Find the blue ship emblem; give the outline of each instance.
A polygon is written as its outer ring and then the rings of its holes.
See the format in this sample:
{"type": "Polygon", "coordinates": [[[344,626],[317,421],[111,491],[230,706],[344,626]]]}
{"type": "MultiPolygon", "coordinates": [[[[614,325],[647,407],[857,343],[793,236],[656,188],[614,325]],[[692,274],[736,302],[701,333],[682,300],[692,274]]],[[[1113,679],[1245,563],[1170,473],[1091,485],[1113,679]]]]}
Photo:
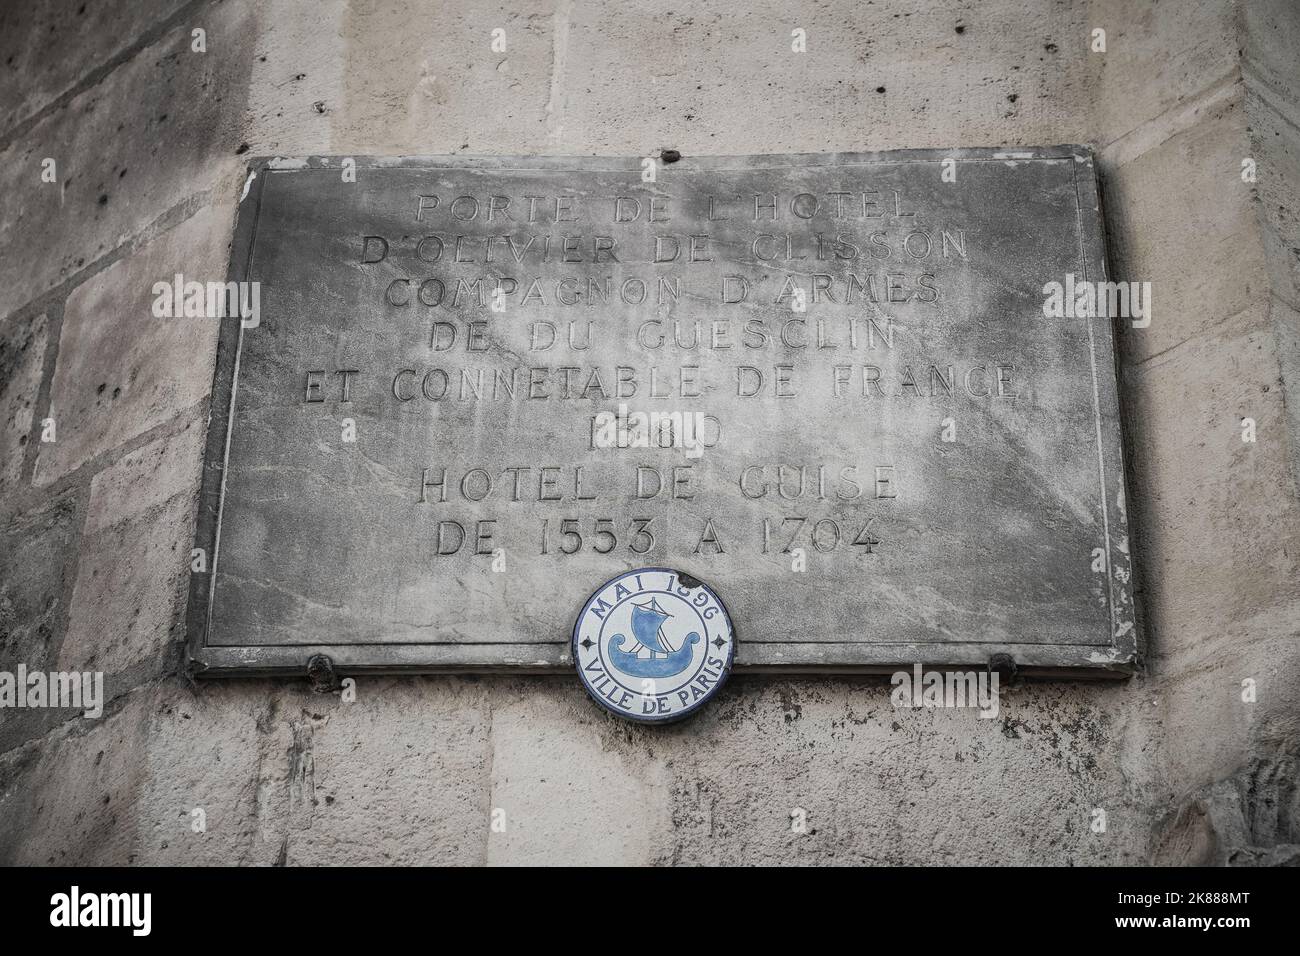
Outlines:
{"type": "Polygon", "coordinates": [[[635,642],[631,649],[624,650],[625,635],[615,634],[610,641],[609,654],[614,667],[631,676],[647,678],[669,677],[680,673],[690,665],[693,657],[693,646],[700,641],[699,632],[691,631],[676,650],[672,649],[662,630],[663,624],[673,616],[663,610],[653,597],[648,604],[632,605],[632,629],[635,642]],[[650,653],[650,658],[642,658],[637,655],[638,648],[646,648],[650,653]]]}

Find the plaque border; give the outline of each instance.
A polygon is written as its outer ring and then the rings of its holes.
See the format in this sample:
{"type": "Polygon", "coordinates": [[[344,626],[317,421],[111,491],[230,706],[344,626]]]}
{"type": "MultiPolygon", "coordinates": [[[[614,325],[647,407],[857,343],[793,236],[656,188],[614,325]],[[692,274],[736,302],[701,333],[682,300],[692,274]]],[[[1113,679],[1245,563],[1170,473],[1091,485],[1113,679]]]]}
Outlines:
{"type": "MultiPolygon", "coordinates": [[[[1106,550],[1111,641],[1091,644],[1020,644],[1000,642],[747,642],[737,628],[734,668],[737,673],[888,673],[910,665],[986,667],[994,654],[1010,654],[1019,672],[1043,677],[1122,678],[1141,670],[1143,646],[1134,601],[1115,320],[1103,315],[1088,321],[1099,479],[1106,550]]],[[[207,641],[220,547],[221,508],[243,329],[241,322],[226,321],[219,335],[194,543],[209,556],[207,573],[191,573],[187,614],[187,665],[192,677],[303,676],[312,657],[325,654],[339,674],[372,674],[568,672],[572,668],[567,627],[554,641],[440,644],[386,643],[309,645],[210,645],[207,641]]],[[[1071,162],[1082,278],[1104,281],[1108,276],[1100,191],[1092,148],[1081,144],[1027,148],[997,147],[690,157],[658,168],[661,180],[699,172],[791,167],[957,162],[1071,162]]],[[[640,176],[642,157],[556,156],[353,156],[356,170],[390,168],[625,172],[640,176]]],[[[276,173],[312,170],[342,171],[344,157],[316,156],[298,158],[265,156],[250,158],[233,234],[226,281],[243,282],[248,274],[266,182],[276,173]]]]}

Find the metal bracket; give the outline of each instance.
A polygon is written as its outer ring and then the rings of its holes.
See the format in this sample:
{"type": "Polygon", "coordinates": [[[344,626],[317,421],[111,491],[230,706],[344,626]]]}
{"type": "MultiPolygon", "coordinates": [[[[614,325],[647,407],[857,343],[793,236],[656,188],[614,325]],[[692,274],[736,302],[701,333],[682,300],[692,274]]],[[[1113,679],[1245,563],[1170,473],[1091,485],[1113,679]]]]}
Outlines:
{"type": "Polygon", "coordinates": [[[1018,672],[1018,668],[1012,655],[1005,653],[999,653],[991,655],[986,666],[990,675],[996,671],[999,675],[1000,681],[1008,683],[1014,680],[1018,672]]]}
{"type": "Polygon", "coordinates": [[[340,688],[341,682],[334,668],[333,661],[327,655],[317,654],[308,659],[306,670],[313,692],[320,694],[332,692],[340,688]]]}

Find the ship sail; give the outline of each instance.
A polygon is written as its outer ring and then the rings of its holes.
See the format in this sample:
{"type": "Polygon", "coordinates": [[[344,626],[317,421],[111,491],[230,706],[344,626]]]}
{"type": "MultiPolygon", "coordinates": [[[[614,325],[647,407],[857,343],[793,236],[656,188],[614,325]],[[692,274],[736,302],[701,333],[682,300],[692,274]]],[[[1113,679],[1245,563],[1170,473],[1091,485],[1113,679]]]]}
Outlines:
{"type": "Polygon", "coordinates": [[[653,598],[648,605],[632,605],[632,630],[635,640],[653,653],[668,654],[675,650],[667,645],[659,629],[669,617],[653,598]]]}

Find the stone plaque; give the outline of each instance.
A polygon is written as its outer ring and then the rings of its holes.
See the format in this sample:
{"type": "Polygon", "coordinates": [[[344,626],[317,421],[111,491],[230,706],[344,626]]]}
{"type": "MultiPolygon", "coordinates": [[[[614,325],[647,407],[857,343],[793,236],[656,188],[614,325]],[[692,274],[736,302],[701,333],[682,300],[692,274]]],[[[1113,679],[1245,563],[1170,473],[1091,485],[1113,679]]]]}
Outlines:
{"type": "Polygon", "coordinates": [[[1074,288],[1106,279],[1098,191],[1091,153],[1080,147],[704,158],[378,158],[257,161],[240,205],[229,279],[256,284],[256,315],[223,321],[198,536],[207,569],[192,576],[190,652],[196,674],[303,673],[311,656],[324,653],[344,672],[570,668],[574,622],[594,588],[630,569],[652,566],[707,581],[732,614],[738,670],[885,670],[912,663],[982,666],[996,653],[1038,673],[1125,674],[1137,661],[1112,319],[1045,315],[1048,283],[1074,288]]]}

